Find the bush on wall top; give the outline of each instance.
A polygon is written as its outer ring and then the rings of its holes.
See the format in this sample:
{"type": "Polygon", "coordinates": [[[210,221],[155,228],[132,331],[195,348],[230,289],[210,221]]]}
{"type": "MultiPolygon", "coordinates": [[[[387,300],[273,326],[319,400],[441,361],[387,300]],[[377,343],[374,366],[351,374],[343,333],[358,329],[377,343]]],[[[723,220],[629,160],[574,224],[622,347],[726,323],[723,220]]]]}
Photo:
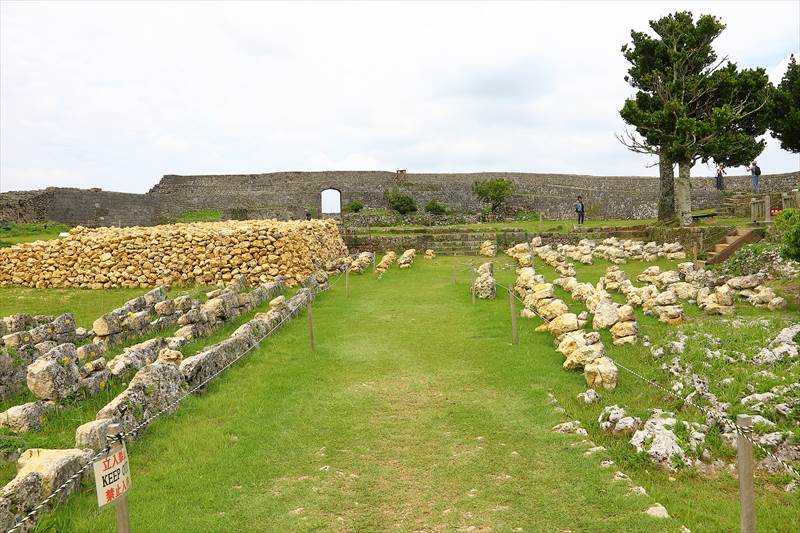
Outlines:
{"type": "Polygon", "coordinates": [[[443,215],[447,213],[447,205],[434,199],[429,202],[425,207],[425,211],[431,214],[438,215],[443,215]]]}
{"type": "Polygon", "coordinates": [[[360,212],[364,208],[365,204],[360,200],[356,199],[349,202],[345,205],[345,212],[356,213],[360,212]]]}
{"type": "Polygon", "coordinates": [[[390,207],[401,214],[405,214],[417,211],[416,200],[409,194],[401,192],[395,188],[386,193],[387,200],[390,207]]]}

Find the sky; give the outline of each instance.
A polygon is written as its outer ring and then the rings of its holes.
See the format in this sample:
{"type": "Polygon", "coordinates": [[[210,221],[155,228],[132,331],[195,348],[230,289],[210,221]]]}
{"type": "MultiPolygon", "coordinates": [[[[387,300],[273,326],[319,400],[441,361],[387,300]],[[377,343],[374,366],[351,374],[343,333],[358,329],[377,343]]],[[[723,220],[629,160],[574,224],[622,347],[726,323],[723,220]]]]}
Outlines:
{"type": "MultiPolygon", "coordinates": [[[[779,81],[791,54],[800,52],[800,1],[752,1],[716,2],[354,3],[156,2],[38,3],[0,2],[0,191],[63,186],[145,193],[165,174],[229,174],[295,170],[407,170],[411,172],[513,171],[605,175],[655,175],[654,158],[627,151],[614,137],[625,129],[618,110],[633,91],[623,79],[627,67],[620,51],[633,29],[648,30],[648,21],[679,9],[719,16],[728,28],[716,42],[716,51],[742,67],[765,67],[773,82],[779,81]]],[[[800,156],[782,150],[770,136],[758,163],[765,174],[800,170],[800,156]]],[[[693,174],[712,175],[710,167],[697,165],[693,174]]]]}

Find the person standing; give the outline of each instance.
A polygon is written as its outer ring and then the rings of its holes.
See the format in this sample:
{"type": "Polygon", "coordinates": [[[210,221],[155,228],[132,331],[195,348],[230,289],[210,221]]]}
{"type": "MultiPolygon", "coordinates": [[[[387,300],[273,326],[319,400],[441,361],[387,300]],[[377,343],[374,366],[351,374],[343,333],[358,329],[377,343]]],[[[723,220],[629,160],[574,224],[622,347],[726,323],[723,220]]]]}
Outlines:
{"type": "Polygon", "coordinates": [[[716,189],[720,191],[724,190],[724,176],[726,173],[724,164],[719,164],[716,171],[716,189]]]}
{"type": "Polygon", "coordinates": [[[575,204],[575,211],[577,215],[578,224],[583,225],[584,221],[585,208],[581,196],[578,196],[577,200],[575,204]]]}
{"type": "Polygon", "coordinates": [[[759,190],[759,178],[761,174],[761,170],[757,164],[757,163],[754,159],[748,169],[751,173],[752,187],[754,194],[758,194],[759,190]]]}

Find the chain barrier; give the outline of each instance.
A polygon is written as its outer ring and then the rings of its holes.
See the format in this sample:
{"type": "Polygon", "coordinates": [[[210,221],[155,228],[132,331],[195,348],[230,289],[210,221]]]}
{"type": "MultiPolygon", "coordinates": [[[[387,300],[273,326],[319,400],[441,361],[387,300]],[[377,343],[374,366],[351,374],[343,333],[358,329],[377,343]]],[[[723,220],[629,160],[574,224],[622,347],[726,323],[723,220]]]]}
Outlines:
{"type": "MultiPolygon", "coordinates": [[[[147,418],[130,430],[107,436],[108,445],[93,456],[75,473],[63,483],[52,493],[34,508],[11,528],[6,533],[12,533],[17,530],[26,522],[30,520],[51,501],[61,493],[99,459],[108,453],[113,442],[117,440],[122,441],[135,437],[154,420],[168,412],[182,401],[199,390],[246,355],[255,348],[288,320],[299,314],[299,308],[297,313],[290,313],[286,315],[273,327],[244,351],[224,366],[206,378],[202,382],[186,392],[154,414],[147,418]]],[[[341,273],[327,288],[320,291],[325,292],[331,288],[345,273],[341,273]]]]}

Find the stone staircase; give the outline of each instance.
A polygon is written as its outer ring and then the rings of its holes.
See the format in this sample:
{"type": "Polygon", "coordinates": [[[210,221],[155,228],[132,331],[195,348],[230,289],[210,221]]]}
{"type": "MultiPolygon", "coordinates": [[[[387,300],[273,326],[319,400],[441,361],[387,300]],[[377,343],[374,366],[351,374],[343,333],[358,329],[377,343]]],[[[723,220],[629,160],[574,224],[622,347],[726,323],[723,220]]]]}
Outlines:
{"type": "Polygon", "coordinates": [[[732,255],[739,249],[746,244],[757,242],[761,240],[765,233],[763,228],[750,228],[740,227],[735,229],[734,232],[730,234],[714,245],[714,248],[706,253],[707,263],[712,264],[723,262],[732,255]]]}

